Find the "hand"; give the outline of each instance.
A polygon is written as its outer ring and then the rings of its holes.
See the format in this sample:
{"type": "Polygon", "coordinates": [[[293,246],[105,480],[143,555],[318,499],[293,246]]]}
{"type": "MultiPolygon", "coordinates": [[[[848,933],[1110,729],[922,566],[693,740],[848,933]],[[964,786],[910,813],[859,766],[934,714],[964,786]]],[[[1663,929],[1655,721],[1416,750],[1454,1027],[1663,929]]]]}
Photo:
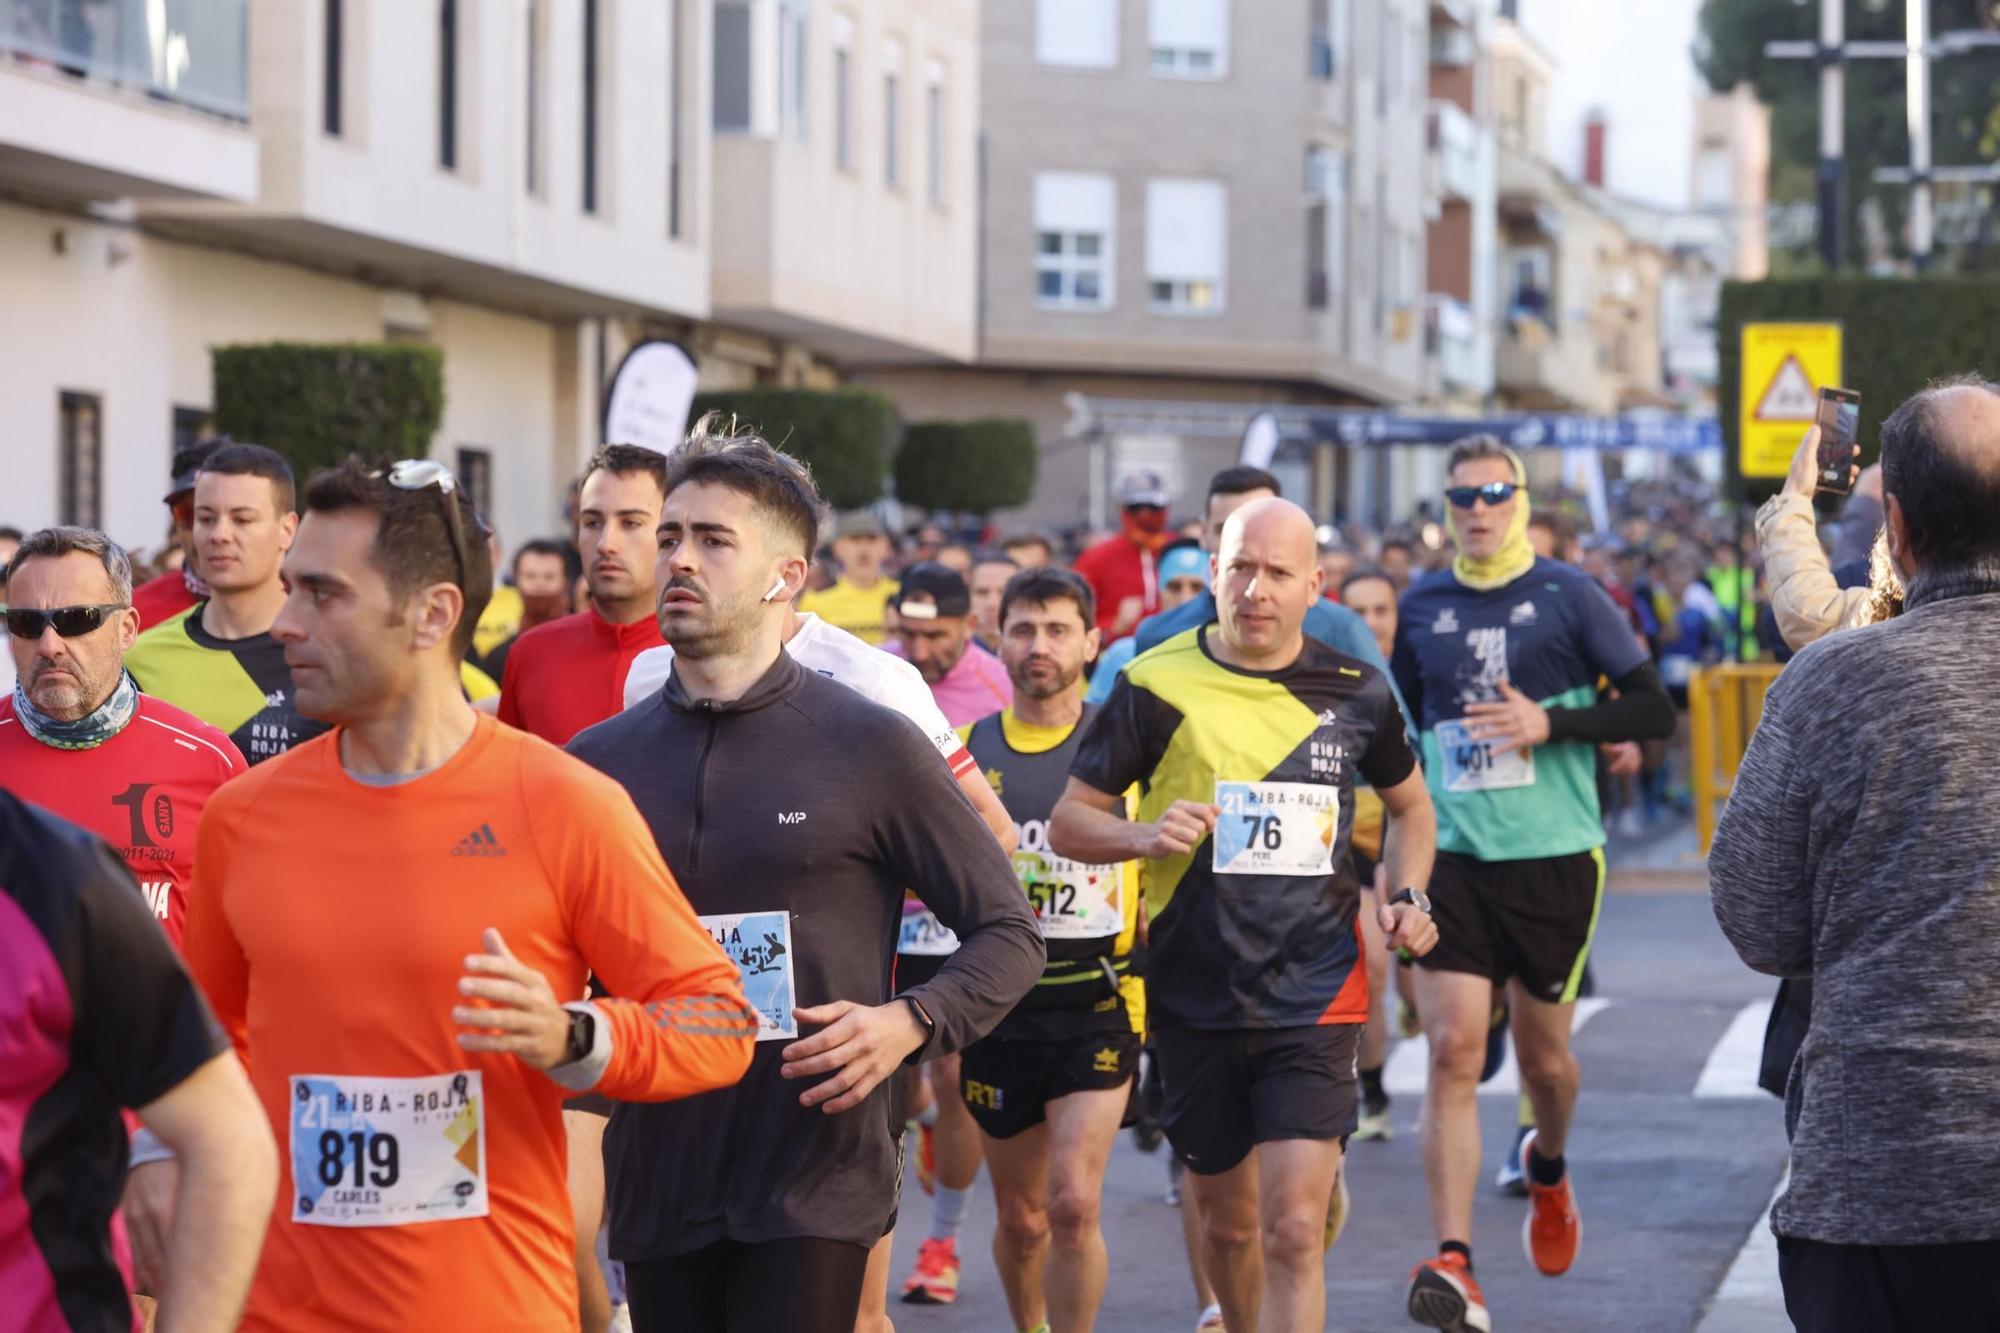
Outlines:
{"type": "MultiPolygon", "coordinates": [[[[1821,433],[1818,426],[1814,425],[1808,429],[1791,463],[1783,488],[1784,493],[1811,501],[1817,490],[1819,471],[1818,449],[1821,433]]],[[[1858,466],[1850,464],[1848,481],[1851,489],[1861,473],[1858,466]]],[[[1861,451],[1858,442],[1853,448],[1853,457],[1858,458],[1861,451]]]]}
{"type": "Polygon", "coordinates": [[[902,1066],[907,1058],[923,1045],[928,1035],[907,1000],[895,999],[885,1005],[869,1007],[842,1000],[827,1005],[795,1008],[795,1018],[803,1024],[823,1025],[818,1033],[788,1044],[782,1054],[781,1076],[794,1079],[833,1074],[800,1095],[801,1106],[820,1106],[826,1114],[837,1114],[861,1104],[878,1084],[902,1066]]]}
{"type": "Polygon", "coordinates": [[[1153,859],[1190,854],[1215,826],[1220,813],[1219,807],[1211,804],[1178,799],[1153,823],[1136,826],[1140,839],[1138,858],[1153,859]]]}
{"type": "Polygon", "coordinates": [[[1495,752],[1529,748],[1547,741],[1550,733],[1547,711],[1505,681],[1499,685],[1503,695],[1502,701],[1469,704],[1466,711],[1468,735],[1476,739],[1497,741],[1495,752]]]}
{"type": "Polygon", "coordinates": [[[1437,943],[1438,931],[1431,917],[1417,908],[1412,902],[1392,906],[1384,905],[1377,909],[1378,922],[1386,937],[1385,946],[1391,951],[1400,951],[1410,957],[1420,957],[1428,953],[1437,943]]]}
{"type": "Polygon", "coordinates": [[[121,1206],[123,1211],[132,1251],[134,1287],[137,1291],[157,1297],[165,1287],[168,1269],[168,1248],[181,1167],[176,1159],[168,1158],[134,1167],[128,1173],[121,1206]]]}
{"type": "Polygon", "coordinates": [[[477,975],[462,976],[458,988],[462,995],[489,1002],[485,1005],[459,1005],[452,1010],[453,1022],[473,1031],[460,1031],[457,1040],[461,1050],[512,1054],[533,1068],[547,1070],[566,1061],[571,1014],[559,1004],[545,977],[522,964],[508,949],[497,929],[488,927],[482,934],[483,953],[466,956],[466,970],[477,975]]]}
{"type": "Polygon", "coordinates": [[[1143,617],[1144,601],[1142,597],[1128,597],[1121,599],[1112,633],[1105,641],[1113,642],[1131,633],[1143,617]]]}
{"type": "Polygon", "coordinates": [[[1632,776],[1640,772],[1643,765],[1643,755],[1641,747],[1635,742],[1600,744],[1600,751],[1607,762],[1607,770],[1611,776],[1618,777],[1632,776]]]}

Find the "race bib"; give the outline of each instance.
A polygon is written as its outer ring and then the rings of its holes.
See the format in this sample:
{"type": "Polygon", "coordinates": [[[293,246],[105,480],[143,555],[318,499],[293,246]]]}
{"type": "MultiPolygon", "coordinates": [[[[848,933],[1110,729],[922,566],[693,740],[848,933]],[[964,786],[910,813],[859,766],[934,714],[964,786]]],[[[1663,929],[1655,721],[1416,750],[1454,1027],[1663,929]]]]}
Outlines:
{"type": "Polygon", "coordinates": [[[1690,684],[1694,663],[1694,658],[1683,654],[1665,654],[1659,660],[1659,669],[1663,683],[1672,687],[1685,687],[1690,684]]]}
{"type": "Polygon", "coordinates": [[[1333,873],[1332,853],[1339,825],[1339,789],[1315,783],[1273,782],[1217,782],[1215,802],[1222,809],[1212,840],[1215,874],[1326,875],[1333,873]]]}
{"type": "Polygon", "coordinates": [[[290,1155],[295,1193],[291,1217],[295,1223],[341,1227],[397,1226],[485,1217],[489,1212],[482,1075],[476,1070],[415,1078],[380,1078],[344,1075],[295,1075],[290,1078],[290,1155]]]}
{"type": "Polygon", "coordinates": [[[1533,750],[1524,747],[1501,751],[1495,750],[1495,742],[1471,737],[1465,720],[1440,721],[1435,730],[1442,759],[1444,790],[1453,794],[1527,787],[1535,783],[1533,750]]]}
{"type": "Polygon", "coordinates": [[[700,916],[700,922],[737,967],[744,996],[759,1015],[758,1042],[796,1038],[794,959],[789,913],[782,910],[751,913],[700,916]]]}
{"type": "Polygon", "coordinates": [[[897,951],[904,954],[935,957],[948,956],[958,949],[959,941],[954,932],[942,924],[928,908],[919,908],[915,910],[907,910],[902,918],[897,951]]]}
{"type": "Polygon", "coordinates": [[[1022,849],[1013,853],[1013,863],[1046,939],[1092,939],[1118,936],[1124,927],[1123,872],[1120,866],[1087,865],[1048,853],[1022,849]]]}

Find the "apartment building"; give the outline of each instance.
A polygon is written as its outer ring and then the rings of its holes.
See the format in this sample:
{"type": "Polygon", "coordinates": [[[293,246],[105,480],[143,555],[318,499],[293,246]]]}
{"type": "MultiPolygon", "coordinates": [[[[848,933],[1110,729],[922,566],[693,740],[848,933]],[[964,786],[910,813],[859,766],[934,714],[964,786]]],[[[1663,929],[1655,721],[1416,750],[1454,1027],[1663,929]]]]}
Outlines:
{"type": "MultiPolygon", "coordinates": [[[[982,165],[977,365],[960,368],[869,368],[864,377],[893,394],[908,417],[1014,415],[1035,422],[1044,452],[1037,502],[1012,520],[1059,526],[1102,520],[1119,476],[1141,469],[1163,473],[1191,512],[1209,473],[1235,459],[1236,439],[1140,424],[1084,445],[1065,436],[1067,394],[1153,401],[1413,403],[1424,393],[1425,131],[1430,6],[1417,0],[1309,0],[1021,0],[983,6],[981,40],[982,165]]],[[[1331,444],[1283,453],[1279,465],[1299,477],[1298,498],[1330,502],[1347,461],[1331,444]]]]}

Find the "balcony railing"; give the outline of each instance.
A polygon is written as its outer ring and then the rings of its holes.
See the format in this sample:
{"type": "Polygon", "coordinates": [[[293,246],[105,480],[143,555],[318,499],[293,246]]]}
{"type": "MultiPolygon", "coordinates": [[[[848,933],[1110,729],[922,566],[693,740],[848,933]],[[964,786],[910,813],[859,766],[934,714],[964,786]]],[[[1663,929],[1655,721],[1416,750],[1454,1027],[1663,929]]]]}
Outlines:
{"type": "Polygon", "coordinates": [[[90,83],[126,89],[235,120],[248,120],[248,0],[0,0],[0,60],[53,70],[90,83]]]}
{"type": "Polygon", "coordinates": [[[1475,122],[1456,104],[1444,99],[1434,99],[1429,102],[1427,117],[1427,140],[1433,190],[1437,198],[1469,200],[1477,197],[1479,182],[1479,130],[1475,122]]]}
{"type": "Polygon", "coordinates": [[[1426,299],[1426,348],[1435,361],[1444,384],[1452,388],[1479,389],[1487,386],[1489,378],[1479,363],[1477,324],[1469,307],[1449,295],[1431,292],[1426,299]]]}

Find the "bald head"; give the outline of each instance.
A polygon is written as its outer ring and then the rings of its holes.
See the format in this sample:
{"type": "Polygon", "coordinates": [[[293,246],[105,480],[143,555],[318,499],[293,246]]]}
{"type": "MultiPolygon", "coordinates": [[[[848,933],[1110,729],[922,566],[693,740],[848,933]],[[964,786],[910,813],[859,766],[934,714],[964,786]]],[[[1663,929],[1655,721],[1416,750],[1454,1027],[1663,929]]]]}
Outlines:
{"type": "Polygon", "coordinates": [[[1295,503],[1276,497],[1254,500],[1233,512],[1224,526],[1216,558],[1216,593],[1223,640],[1231,664],[1273,670],[1289,664],[1299,654],[1305,613],[1320,594],[1324,576],[1319,564],[1315,528],[1311,517],[1295,503]]]}
{"type": "Polygon", "coordinates": [[[1898,407],[1882,426],[1882,480],[1892,556],[1905,576],[1933,566],[1955,568],[2000,560],[2000,426],[2000,386],[1975,376],[1964,376],[1932,385],[1898,407]]]}

